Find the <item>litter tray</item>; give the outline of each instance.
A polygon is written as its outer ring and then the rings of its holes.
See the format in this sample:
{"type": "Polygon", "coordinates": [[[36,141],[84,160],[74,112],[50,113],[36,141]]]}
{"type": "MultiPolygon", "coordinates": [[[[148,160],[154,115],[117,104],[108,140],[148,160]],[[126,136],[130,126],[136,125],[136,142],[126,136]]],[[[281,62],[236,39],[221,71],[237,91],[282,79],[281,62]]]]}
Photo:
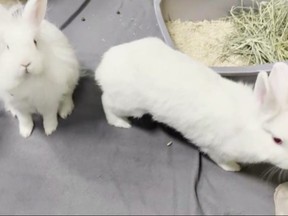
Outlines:
{"type": "MultiPolygon", "coordinates": [[[[176,48],[171,38],[166,26],[165,21],[169,21],[179,19],[183,21],[189,20],[192,21],[199,21],[217,19],[227,16],[232,6],[241,4],[241,0],[154,0],[154,6],[158,23],[165,41],[171,47],[176,48]]],[[[259,71],[263,70],[270,72],[273,64],[262,64],[260,65],[247,66],[237,67],[212,67],[215,71],[224,76],[232,77],[239,76],[245,77],[250,76],[255,77],[259,71]]]]}

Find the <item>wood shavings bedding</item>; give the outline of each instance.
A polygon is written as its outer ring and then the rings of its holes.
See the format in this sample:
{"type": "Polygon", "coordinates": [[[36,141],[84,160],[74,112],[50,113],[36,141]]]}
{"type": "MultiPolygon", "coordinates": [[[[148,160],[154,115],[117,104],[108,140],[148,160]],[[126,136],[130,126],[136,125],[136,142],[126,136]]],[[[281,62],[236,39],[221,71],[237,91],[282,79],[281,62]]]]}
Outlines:
{"type": "Polygon", "coordinates": [[[226,36],[230,34],[234,29],[233,25],[231,22],[224,20],[215,20],[209,21],[205,20],[200,22],[182,21],[178,19],[174,21],[169,21],[166,23],[169,32],[177,48],[181,51],[190,56],[194,59],[203,63],[209,66],[239,66],[248,65],[248,60],[244,59],[240,56],[236,55],[228,57],[227,59],[223,61],[222,54],[226,36]]]}

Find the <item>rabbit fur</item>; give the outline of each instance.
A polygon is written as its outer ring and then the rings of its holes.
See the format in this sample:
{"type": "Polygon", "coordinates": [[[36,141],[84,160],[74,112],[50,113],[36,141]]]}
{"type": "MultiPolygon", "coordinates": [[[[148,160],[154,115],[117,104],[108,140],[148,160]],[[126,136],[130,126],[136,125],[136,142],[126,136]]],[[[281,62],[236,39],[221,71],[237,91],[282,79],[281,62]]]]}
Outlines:
{"type": "Polygon", "coordinates": [[[46,134],[49,135],[56,130],[58,124],[57,113],[64,119],[72,112],[74,105],[72,95],[80,76],[79,64],[74,51],[67,38],[55,25],[44,19],[46,12],[47,4],[47,0],[29,0],[25,6],[20,5],[7,9],[0,7],[0,97],[4,101],[6,109],[18,118],[20,133],[23,137],[29,137],[33,129],[33,125],[32,114],[37,113],[43,116],[43,125],[46,134]]]}
{"type": "Polygon", "coordinates": [[[227,171],[240,171],[240,163],[271,163],[283,169],[288,169],[288,65],[279,62],[275,64],[269,77],[267,72],[261,71],[258,75],[255,87],[241,83],[237,83],[222,77],[210,68],[195,61],[189,57],[165,45],[163,41],[157,38],[149,37],[110,48],[104,55],[102,60],[95,72],[95,79],[103,91],[102,102],[108,123],[117,127],[130,128],[131,126],[127,118],[129,116],[138,118],[147,113],[151,114],[154,120],[164,123],[178,130],[185,137],[196,145],[222,168],[227,171]]]}

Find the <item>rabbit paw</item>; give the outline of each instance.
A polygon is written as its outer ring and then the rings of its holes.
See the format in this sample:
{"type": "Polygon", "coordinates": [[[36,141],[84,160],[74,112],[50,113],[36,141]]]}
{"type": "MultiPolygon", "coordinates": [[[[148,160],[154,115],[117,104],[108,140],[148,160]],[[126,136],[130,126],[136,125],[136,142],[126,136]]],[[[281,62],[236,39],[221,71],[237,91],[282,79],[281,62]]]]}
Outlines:
{"type": "Polygon", "coordinates": [[[60,107],[59,114],[62,119],[66,119],[72,112],[74,108],[74,104],[72,99],[70,97],[69,99],[65,99],[61,105],[60,107]]]}
{"type": "Polygon", "coordinates": [[[28,123],[23,124],[25,123],[20,124],[19,127],[20,132],[21,136],[25,137],[23,138],[28,138],[31,134],[33,130],[33,122],[28,122],[30,123],[26,122],[28,123]]]}
{"type": "Polygon", "coordinates": [[[116,119],[113,121],[109,120],[111,121],[108,121],[109,124],[116,127],[129,129],[130,127],[131,129],[131,124],[126,121],[126,120],[119,118],[120,119],[116,119]]]}
{"type": "Polygon", "coordinates": [[[218,166],[222,168],[223,170],[231,172],[237,172],[241,170],[241,166],[237,163],[233,161],[229,161],[231,162],[222,163],[218,163],[218,166]]]}
{"type": "Polygon", "coordinates": [[[45,119],[44,117],[44,129],[47,136],[51,135],[52,133],[56,131],[58,124],[57,118],[56,120],[54,119],[45,119]]]}
{"type": "Polygon", "coordinates": [[[120,117],[113,112],[109,106],[107,106],[103,96],[102,97],[103,107],[104,111],[108,124],[109,124],[116,127],[123,128],[131,128],[131,124],[129,123],[127,118],[123,117],[120,117]]]}

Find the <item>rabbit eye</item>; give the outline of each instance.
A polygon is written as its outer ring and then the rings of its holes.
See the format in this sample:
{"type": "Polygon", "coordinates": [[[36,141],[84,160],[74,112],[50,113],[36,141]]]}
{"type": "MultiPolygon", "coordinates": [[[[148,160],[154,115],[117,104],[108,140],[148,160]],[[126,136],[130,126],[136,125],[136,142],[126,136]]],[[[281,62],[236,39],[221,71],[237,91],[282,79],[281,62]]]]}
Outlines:
{"type": "Polygon", "coordinates": [[[283,142],[280,138],[274,137],[273,138],[274,142],[277,144],[281,145],[283,142]]]}
{"type": "Polygon", "coordinates": [[[35,46],[39,45],[38,44],[37,40],[34,40],[34,41],[35,46]]]}

